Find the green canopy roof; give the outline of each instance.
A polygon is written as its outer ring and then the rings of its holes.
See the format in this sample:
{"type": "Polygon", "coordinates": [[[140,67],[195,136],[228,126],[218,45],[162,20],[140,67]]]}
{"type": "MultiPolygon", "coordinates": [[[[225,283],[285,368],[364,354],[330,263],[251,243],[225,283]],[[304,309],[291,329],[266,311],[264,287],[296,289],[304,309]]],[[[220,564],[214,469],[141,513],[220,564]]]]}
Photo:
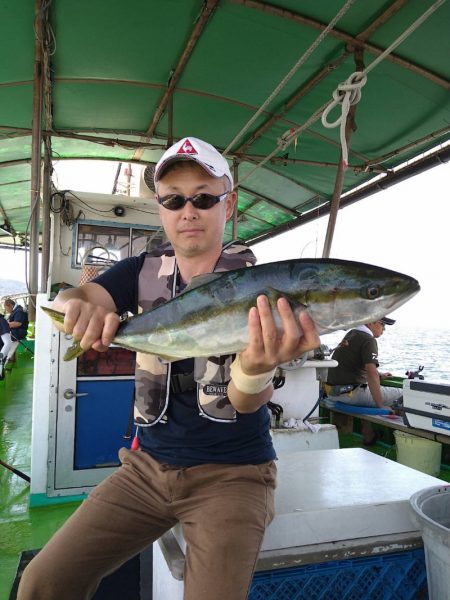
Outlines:
{"type": "MultiPolygon", "coordinates": [[[[238,237],[251,242],[328,212],[341,152],[339,128],[327,129],[313,116],[331,100],[335,88],[355,71],[355,50],[366,68],[429,9],[431,14],[369,73],[356,108],[355,123],[343,185],[344,200],[351,201],[354,189],[382,175],[389,181],[396,167],[436,147],[441,160],[447,160],[450,135],[449,77],[450,73],[450,4],[444,0],[436,3],[431,0],[327,0],[279,0],[272,2],[253,0],[37,0],[42,20],[44,100],[42,127],[49,137],[53,159],[91,158],[150,164],[156,162],[169,141],[192,135],[210,141],[238,163],[239,197],[238,237]],[[302,56],[302,63],[268,103],[264,104],[302,56]],[[279,147],[281,137],[302,128],[286,147],[279,147]],[[349,7],[328,32],[324,30],[346,3],[349,7]],[[263,105],[262,113],[244,130],[247,123],[263,105]]],[[[35,49],[35,0],[4,0],[0,1],[0,193],[0,227],[3,219],[16,233],[25,233],[29,219],[35,49]]],[[[334,121],[340,113],[336,107],[328,119],[334,121]]]]}

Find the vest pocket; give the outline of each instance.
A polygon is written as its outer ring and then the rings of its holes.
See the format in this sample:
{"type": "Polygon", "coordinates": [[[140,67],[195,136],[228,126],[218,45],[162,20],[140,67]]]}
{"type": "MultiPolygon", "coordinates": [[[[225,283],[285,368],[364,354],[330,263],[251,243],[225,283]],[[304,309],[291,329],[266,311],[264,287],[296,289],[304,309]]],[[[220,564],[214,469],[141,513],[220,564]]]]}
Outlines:
{"type": "Polygon", "coordinates": [[[234,422],[236,419],[236,412],[229,400],[227,394],[227,389],[230,378],[230,365],[235,356],[220,356],[222,357],[195,358],[194,377],[197,382],[197,398],[199,410],[201,415],[216,421],[234,422]]]}

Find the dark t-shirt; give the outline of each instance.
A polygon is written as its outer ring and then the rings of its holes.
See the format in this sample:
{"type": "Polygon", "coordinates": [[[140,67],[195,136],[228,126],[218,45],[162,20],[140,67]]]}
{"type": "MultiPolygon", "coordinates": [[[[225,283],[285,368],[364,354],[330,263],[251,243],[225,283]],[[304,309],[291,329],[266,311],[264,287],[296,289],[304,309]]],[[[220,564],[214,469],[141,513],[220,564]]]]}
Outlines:
{"type": "Polygon", "coordinates": [[[356,384],[367,383],[367,377],[365,365],[369,363],[374,363],[378,368],[378,348],[376,340],[370,333],[354,329],[348,332],[332,355],[332,358],[339,362],[338,366],[334,368],[329,368],[327,379],[328,383],[335,385],[356,384]]]}
{"type": "Polygon", "coordinates": [[[13,309],[8,319],[9,322],[13,322],[13,321],[21,323],[22,326],[11,329],[11,334],[12,338],[16,340],[20,340],[25,338],[27,334],[28,322],[28,315],[26,311],[20,305],[16,305],[13,309]]]}
{"type": "MultiPolygon", "coordinates": [[[[222,423],[213,421],[200,415],[197,403],[197,391],[193,390],[182,393],[171,393],[167,413],[167,423],[160,422],[150,427],[139,427],[138,434],[141,448],[149,453],[160,462],[182,466],[191,466],[210,463],[235,464],[259,464],[276,458],[269,429],[270,419],[267,406],[260,407],[256,412],[249,414],[238,414],[234,423],[222,423]]],[[[138,301],[138,279],[145,255],[122,260],[94,280],[110,293],[116,305],[118,314],[128,311],[136,313],[138,301]]],[[[193,372],[193,358],[172,363],[172,374],[193,372]]]]}

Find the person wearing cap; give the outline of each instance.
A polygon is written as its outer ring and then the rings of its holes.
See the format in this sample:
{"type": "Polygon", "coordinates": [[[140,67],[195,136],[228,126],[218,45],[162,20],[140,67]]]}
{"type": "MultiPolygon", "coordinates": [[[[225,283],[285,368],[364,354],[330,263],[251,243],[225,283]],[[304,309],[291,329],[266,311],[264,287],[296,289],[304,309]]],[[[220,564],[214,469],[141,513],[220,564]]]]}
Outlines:
{"type": "MultiPolygon", "coordinates": [[[[246,599],[265,530],[274,517],[275,455],[269,429],[270,418],[266,405],[273,393],[272,380],[276,366],[321,345],[313,322],[303,311],[297,320],[284,297],[276,304],[284,331],[280,337],[266,296],[260,296],[248,315],[249,346],[237,355],[183,360],[168,364],[151,355],[137,353],[135,413],[138,434],[131,448],[120,450],[121,467],[96,487],[72,517],[29,564],[22,575],[17,600],[85,600],[91,598],[102,577],[148,546],[180,521],[187,546],[184,579],[184,600],[242,600],[246,599]]],[[[83,349],[107,350],[119,325],[119,315],[127,311],[144,312],[174,297],[197,275],[251,266],[256,260],[249,248],[237,241],[222,246],[225,223],[232,216],[237,197],[228,163],[212,145],[191,136],[172,145],[155,166],[155,186],[160,218],[169,242],[150,252],[121,261],[90,283],[58,293],[53,307],[65,313],[64,330],[80,341],[83,349]]]]}
{"type": "MultiPolygon", "coordinates": [[[[379,373],[378,350],[377,340],[384,332],[386,325],[393,325],[396,321],[388,317],[383,317],[382,319],[362,325],[349,331],[332,354],[332,358],[338,362],[338,367],[328,369],[327,382],[324,387],[329,399],[356,406],[383,408],[388,408],[401,397],[402,393],[400,389],[381,385],[380,380],[393,376],[388,372],[379,373]]],[[[370,423],[363,421],[362,426],[363,441],[365,445],[371,445],[376,442],[379,436],[378,432],[374,432],[370,423]]]]}

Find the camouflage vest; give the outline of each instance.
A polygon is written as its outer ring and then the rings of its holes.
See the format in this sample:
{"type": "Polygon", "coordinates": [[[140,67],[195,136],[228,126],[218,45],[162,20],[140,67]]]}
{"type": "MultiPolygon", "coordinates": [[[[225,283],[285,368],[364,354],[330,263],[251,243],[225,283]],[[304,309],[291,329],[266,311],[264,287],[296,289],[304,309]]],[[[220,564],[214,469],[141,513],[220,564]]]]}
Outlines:
{"type": "MultiPolygon", "coordinates": [[[[169,401],[171,364],[162,363],[157,356],[138,352],[136,356],[135,387],[135,404],[134,415],[136,424],[140,426],[150,426],[167,420],[166,413],[169,401]]],[[[235,411],[227,396],[227,385],[230,379],[230,367],[234,355],[194,359],[194,378],[197,383],[197,399],[200,415],[215,421],[226,422],[234,422],[236,418],[235,411]]],[[[148,254],[144,260],[139,276],[138,291],[138,312],[142,313],[168,301],[176,294],[176,287],[179,274],[173,248],[167,243],[148,254]]],[[[228,271],[253,265],[257,260],[249,248],[240,243],[232,242],[224,247],[214,270],[216,272],[228,271]]]]}

